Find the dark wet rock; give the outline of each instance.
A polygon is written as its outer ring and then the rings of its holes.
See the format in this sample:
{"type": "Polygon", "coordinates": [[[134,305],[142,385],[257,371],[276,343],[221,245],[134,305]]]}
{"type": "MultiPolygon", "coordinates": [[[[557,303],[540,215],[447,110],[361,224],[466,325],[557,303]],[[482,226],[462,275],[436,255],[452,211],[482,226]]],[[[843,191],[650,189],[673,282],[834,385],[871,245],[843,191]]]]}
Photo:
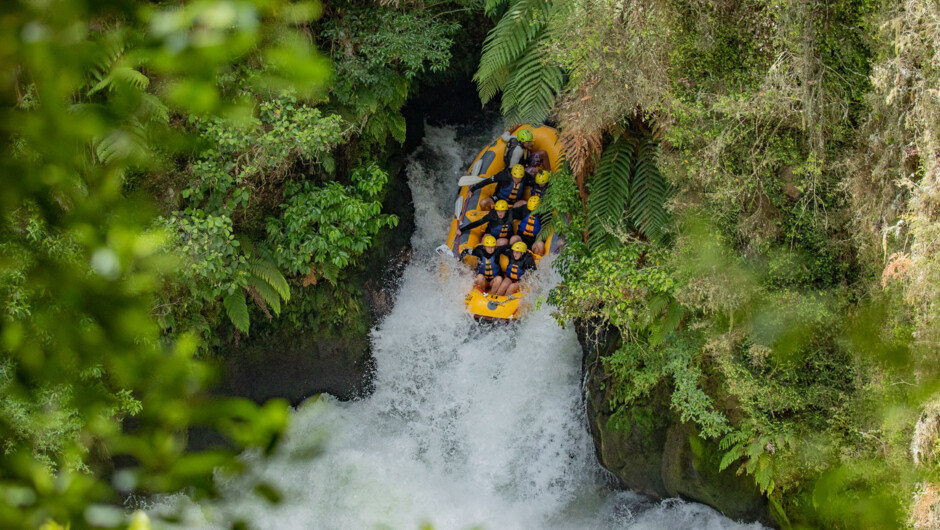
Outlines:
{"type": "Polygon", "coordinates": [[[716,440],[701,438],[694,425],[682,422],[669,407],[670,389],[665,382],[652,389],[647,397],[625,411],[614,415],[610,408],[610,389],[605,385],[606,377],[601,359],[617,350],[622,342],[618,330],[601,324],[580,322],[576,327],[583,352],[583,368],[585,376],[587,415],[599,462],[616,477],[622,487],[656,498],[679,497],[711,506],[730,518],[747,521],[759,521],[765,525],[776,526],[770,515],[768,504],[749,476],[738,476],[733,467],[718,472],[721,455],[716,440]]]}

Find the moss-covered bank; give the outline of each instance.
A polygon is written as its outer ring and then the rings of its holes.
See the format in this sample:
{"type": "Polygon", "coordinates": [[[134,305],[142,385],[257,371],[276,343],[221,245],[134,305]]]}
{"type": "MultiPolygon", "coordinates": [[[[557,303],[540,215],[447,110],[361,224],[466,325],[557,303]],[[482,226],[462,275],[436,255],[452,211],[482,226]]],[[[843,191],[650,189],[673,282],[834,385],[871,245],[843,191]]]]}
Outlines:
{"type": "Polygon", "coordinates": [[[614,414],[610,406],[610,387],[605,384],[606,376],[600,359],[611,354],[621,346],[621,335],[615,328],[598,326],[581,322],[576,327],[583,352],[582,365],[585,377],[587,417],[599,462],[617,478],[621,486],[655,498],[679,497],[708,505],[734,519],[759,522],[776,527],[765,499],[749,477],[736,475],[732,467],[719,472],[721,456],[717,441],[702,437],[693,424],[682,421],[669,407],[670,391],[663,382],[625,413],[614,414]]]}

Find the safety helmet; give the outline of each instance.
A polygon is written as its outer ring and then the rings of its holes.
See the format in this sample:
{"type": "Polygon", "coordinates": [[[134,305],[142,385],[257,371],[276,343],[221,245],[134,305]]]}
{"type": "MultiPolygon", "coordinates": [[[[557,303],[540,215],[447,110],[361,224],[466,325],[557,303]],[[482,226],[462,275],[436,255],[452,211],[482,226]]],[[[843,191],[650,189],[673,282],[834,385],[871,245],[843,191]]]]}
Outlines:
{"type": "Polygon", "coordinates": [[[495,204],[494,209],[497,211],[505,211],[509,209],[509,206],[507,201],[503,200],[498,200],[495,204]]]}
{"type": "Polygon", "coordinates": [[[511,248],[513,251],[522,252],[526,252],[527,250],[527,244],[521,241],[517,241],[519,242],[514,243],[511,248]]]}
{"type": "Polygon", "coordinates": [[[517,140],[523,143],[527,142],[532,141],[533,135],[531,131],[527,129],[522,129],[517,132],[517,140]]]}
{"type": "Polygon", "coordinates": [[[524,177],[525,171],[524,166],[520,164],[517,164],[512,167],[511,172],[511,176],[515,179],[520,179],[524,177]]]}
{"type": "Polygon", "coordinates": [[[482,241],[484,247],[496,246],[497,241],[495,237],[492,235],[485,235],[482,241]]]}
{"type": "Polygon", "coordinates": [[[540,197],[536,196],[531,196],[527,201],[527,207],[531,212],[537,209],[540,203],[540,197]]]}
{"type": "Polygon", "coordinates": [[[542,170],[537,174],[536,179],[536,184],[541,185],[545,185],[549,180],[550,174],[548,171],[542,170]]]}

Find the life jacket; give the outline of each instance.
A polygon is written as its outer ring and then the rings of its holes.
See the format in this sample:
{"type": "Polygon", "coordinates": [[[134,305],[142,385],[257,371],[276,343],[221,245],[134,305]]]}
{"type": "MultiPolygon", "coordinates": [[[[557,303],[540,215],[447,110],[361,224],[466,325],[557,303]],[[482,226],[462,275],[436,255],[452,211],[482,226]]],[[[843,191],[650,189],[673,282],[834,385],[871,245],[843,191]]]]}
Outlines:
{"type": "Polygon", "coordinates": [[[510,212],[507,212],[504,218],[495,222],[491,222],[488,226],[488,233],[489,233],[498,239],[503,238],[508,238],[511,233],[512,229],[513,220],[510,212]]]}
{"type": "Polygon", "coordinates": [[[478,258],[477,270],[477,274],[483,274],[488,279],[493,279],[495,272],[499,270],[498,261],[497,263],[498,257],[495,252],[490,256],[483,256],[478,258]]]}
{"type": "Polygon", "coordinates": [[[549,184],[541,185],[535,184],[531,190],[530,197],[535,196],[535,197],[544,198],[543,195],[549,184]]]}
{"type": "MultiPolygon", "coordinates": [[[[521,144],[514,135],[507,143],[504,152],[504,164],[506,168],[510,167],[512,153],[514,152],[517,147],[521,147],[521,144]]],[[[523,147],[523,154],[518,163],[523,163],[527,161],[527,152],[523,147]]]]}
{"type": "Polygon", "coordinates": [[[500,189],[496,194],[498,198],[511,203],[521,197],[525,179],[523,177],[518,183],[511,179],[511,186],[506,186],[500,189]]]}
{"type": "Polygon", "coordinates": [[[506,269],[506,277],[515,282],[519,281],[526,272],[520,265],[510,263],[506,269]]]}
{"type": "Polygon", "coordinates": [[[528,215],[519,226],[518,234],[522,237],[529,238],[534,238],[539,233],[541,224],[539,219],[533,215],[528,215]]]}

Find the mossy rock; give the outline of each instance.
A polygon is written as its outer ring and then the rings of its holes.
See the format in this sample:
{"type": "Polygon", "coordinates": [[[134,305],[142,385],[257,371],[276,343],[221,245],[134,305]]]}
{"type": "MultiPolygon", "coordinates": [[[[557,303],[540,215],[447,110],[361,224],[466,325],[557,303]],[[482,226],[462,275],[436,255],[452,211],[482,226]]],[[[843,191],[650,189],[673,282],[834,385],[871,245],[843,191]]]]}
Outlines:
{"type": "Polygon", "coordinates": [[[647,396],[629,408],[615,414],[609,409],[610,394],[604,383],[606,377],[600,359],[620,348],[620,333],[613,328],[581,322],[576,326],[583,351],[583,368],[586,374],[588,419],[599,462],[616,477],[622,486],[655,498],[680,497],[709,505],[730,518],[776,526],[770,514],[767,502],[749,476],[737,476],[734,467],[718,472],[721,454],[715,441],[700,438],[694,425],[681,422],[670,408],[671,389],[668,382],[662,382],[651,390],[647,396]]]}
{"type": "Polygon", "coordinates": [[[701,438],[694,425],[687,423],[675,423],[668,428],[663,455],[662,480],[669,496],[686,498],[711,506],[730,518],[748,521],[759,521],[766,525],[776,526],[771,517],[767,500],[760,492],[750,476],[736,474],[734,465],[719,472],[721,453],[715,441],[701,438]]]}

